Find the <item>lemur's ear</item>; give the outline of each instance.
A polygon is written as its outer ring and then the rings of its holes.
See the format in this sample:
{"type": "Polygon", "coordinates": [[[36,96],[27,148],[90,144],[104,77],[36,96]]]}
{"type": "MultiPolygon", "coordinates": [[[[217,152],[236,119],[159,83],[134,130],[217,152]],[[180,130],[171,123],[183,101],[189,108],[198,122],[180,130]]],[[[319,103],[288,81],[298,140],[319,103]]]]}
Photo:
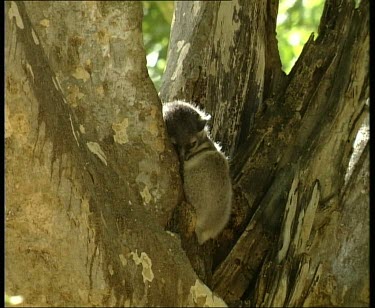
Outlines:
{"type": "Polygon", "coordinates": [[[203,113],[205,114],[201,114],[201,119],[206,120],[206,122],[210,120],[211,119],[211,115],[207,113],[203,113]]]}
{"type": "Polygon", "coordinates": [[[202,131],[205,127],[207,123],[207,121],[208,120],[204,119],[201,118],[198,122],[198,131],[202,131]]]}
{"type": "Polygon", "coordinates": [[[200,131],[204,129],[207,123],[211,118],[211,115],[207,113],[201,112],[200,113],[200,117],[198,122],[198,126],[199,130],[200,131]]]}

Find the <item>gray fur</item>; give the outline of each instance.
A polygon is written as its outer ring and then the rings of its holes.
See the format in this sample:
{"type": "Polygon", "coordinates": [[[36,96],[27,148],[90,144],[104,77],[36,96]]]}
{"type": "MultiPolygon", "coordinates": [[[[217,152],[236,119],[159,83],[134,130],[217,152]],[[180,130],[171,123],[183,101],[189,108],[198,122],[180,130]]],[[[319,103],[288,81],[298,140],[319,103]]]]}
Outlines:
{"type": "Polygon", "coordinates": [[[195,230],[199,244],[202,244],[211,238],[215,238],[223,230],[229,219],[231,212],[231,208],[232,190],[227,159],[221,151],[219,146],[210,139],[207,126],[207,121],[210,116],[191,104],[185,102],[178,101],[164,104],[163,109],[163,116],[167,127],[168,133],[178,152],[183,169],[184,189],[186,198],[189,203],[193,205],[196,211],[197,219],[195,230]]]}

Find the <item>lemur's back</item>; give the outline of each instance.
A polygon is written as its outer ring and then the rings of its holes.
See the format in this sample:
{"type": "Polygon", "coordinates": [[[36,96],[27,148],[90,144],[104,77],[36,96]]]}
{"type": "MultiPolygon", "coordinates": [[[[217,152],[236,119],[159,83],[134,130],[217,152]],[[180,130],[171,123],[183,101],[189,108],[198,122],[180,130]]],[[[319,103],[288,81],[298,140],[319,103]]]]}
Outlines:
{"type": "Polygon", "coordinates": [[[206,123],[210,116],[192,105],[185,102],[176,102],[166,103],[163,107],[163,116],[165,120],[168,132],[172,142],[175,146],[179,155],[180,161],[183,166],[184,189],[187,201],[195,207],[197,218],[195,230],[199,243],[202,244],[210,238],[214,238],[223,230],[229,219],[231,211],[232,190],[227,159],[218,146],[210,139],[206,123]]]}

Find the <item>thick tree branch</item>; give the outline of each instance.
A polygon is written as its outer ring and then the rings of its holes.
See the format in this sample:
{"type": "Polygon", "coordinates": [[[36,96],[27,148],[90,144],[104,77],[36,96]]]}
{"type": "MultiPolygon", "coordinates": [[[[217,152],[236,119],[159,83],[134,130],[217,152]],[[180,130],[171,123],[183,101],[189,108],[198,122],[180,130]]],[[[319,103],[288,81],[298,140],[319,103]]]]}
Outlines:
{"type": "MultiPolygon", "coordinates": [[[[128,53],[124,61],[116,57],[116,47],[129,46],[136,49],[141,46],[140,35],[141,3],[120,3],[116,6],[102,4],[100,13],[113,21],[121,11],[120,21],[129,22],[127,35],[119,40],[109,41],[120,46],[112,46],[112,70],[107,74],[106,85],[114,92],[108,103],[117,108],[117,115],[132,127],[133,131],[126,131],[127,125],[111,125],[118,117],[111,118],[111,110],[106,115],[96,108],[102,101],[98,97],[94,102],[76,101],[81,107],[80,112],[64,92],[70,89],[60,84],[45,52],[43,46],[49,46],[48,36],[41,36],[34,28],[29,18],[38,7],[20,2],[7,3],[7,38],[18,44],[12,45],[16,58],[9,52],[7,71],[8,85],[7,99],[10,133],[7,141],[8,173],[12,178],[7,184],[14,188],[14,180],[26,187],[28,182],[34,182],[27,196],[32,200],[43,190],[40,202],[29,202],[18,213],[18,219],[30,219],[21,240],[13,241],[21,235],[15,219],[11,219],[8,225],[7,240],[16,243],[7,250],[8,260],[7,269],[13,271],[6,278],[13,293],[16,288],[25,298],[25,304],[38,305],[54,304],[69,305],[199,306],[206,303],[222,306],[226,305],[200,281],[191,267],[176,235],[164,231],[164,225],[176,201],[176,190],[172,187],[178,185],[178,177],[172,185],[167,175],[171,169],[152,174],[155,166],[166,164],[159,156],[173,156],[165,147],[164,127],[156,123],[162,123],[160,106],[155,96],[141,91],[122,97],[122,89],[117,92],[112,73],[127,66],[124,62],[139,59],[123,77],[123,82],[140,82],[138,89],[155,91],[149,79],[143,84],[146,69],[144,59],[125,47],[128,53]],[[19,286],[16,281],[17,264],[23,267],[34,262],[29,251],[36,255],[38,267],[32,271],[31,278],[35,286],[27,279],[19,286]],[[24,143],[15,129],[17,123],[16,110],[22,110],[22,116],[39,132],[25,135],[28,142],[24,143]],[[23,162],[30,155],[30,144],[35,145],[33,152],[41,164],[34,166],[33,161],[23,162]],[[158,190],[153,190],[148,186],[140,188],[138,183],[149,181],[154,185],[158,185],[158,190]],[[168,197],[163,202],[162,190],[163,185],[168,185],[168,197]],[[54,285],[48,277],[50,271],[61,282],[54,285]],[[52,165],[49,180],[44,165],[48,163],[52,165]],[[27,107],[29,101],[18,98],[19,93],[31,101],[32,108],[27,107]],[[52,219],[55,223],[46,230],[45,222],[52,219]],[[150,204],[147,199],[157,198],[156,207],[150,204]],[[71,237],[79,239],[68,249],[71,237]],[[38,280],[35,275],[44,275],[46,279],[38,280]],[[40,243],[32,238],[36,236],[44,241],[40,243]],[[64,247],[61,253],[52,247],[64,247]],[[79,285],[67,279],[79,279],[79,285]],[[18,165],[14,160],[21,160],[25,165],[18,165]],[[88,117],[98,125],[87,123],[88,117]],[[144,108],[138,106],[132,108],[133,104],[141,104],[144,108]],[[40,262],[40,255],[48,262],[40,262]],[[154,134],[159,138],[150,138],[150,134],[154,134]],[[138,128],[142,134],[134,134],[138,128]],[[135,150],[130,154],[128,146],[135,150]],[[35,298],[34,287],[39,297],[35,298]],[[143,143],[137,143],[142,136],[143,143]],[[60,238],[61,229],[65,235],[60,238]],[[142,156],[136,156],[143,150],[142,156]],[[124,105],[116,104],[125,101],[124,105]]],[[[75,83],[78,89],[90,97],[90,87],[102,82],[98,77],[97,62],[92,68],[92,81],[80,79],[89,71],[73,70],[73,78],[69,82],[75,83]]],[[[81,13],[82,5],[89,5],[93,12],[99,14],[97,3],[77,3],[69,5],[70,14],[81,13]]],[[[66,4],[38,3],[53,16],[57,12],[62,13],[66,4]],[[61,10],[51,13],[52,5],[62,5],[61,10]]],[[[12,193],[7,196],[8,209],[15,209],[23,196],[12,193]]],[[[84,31],[79,44],[91,39],[90,31],[84,31]]],[[[78,61],[71,64],[79,67],[81,58],[89,53],[81,52],[78,61]]],[[[64,66],[56,62],[56,72],[64,66]]]]}

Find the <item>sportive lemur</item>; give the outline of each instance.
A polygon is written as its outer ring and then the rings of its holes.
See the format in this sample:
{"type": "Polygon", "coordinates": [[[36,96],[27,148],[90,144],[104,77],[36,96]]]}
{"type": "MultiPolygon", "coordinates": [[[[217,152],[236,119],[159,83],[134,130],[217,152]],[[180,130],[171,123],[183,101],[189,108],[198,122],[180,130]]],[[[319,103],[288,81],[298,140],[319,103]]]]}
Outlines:
{"type": "Polygon", "coordinates": [[[221,151],[220,146],[210,139],[207,123],[211,116],[189,103],[180,101],[176,101],[163,104],[163,116],[169,136],[178,153],[183,174],[184,186],[184,190],[187,201],[194,206],[197,218],[196,222],[195,231],[199,244],[202,244],[211,238],[215,238],[224,228],[228,221],[231,213],[232,189],[227,158],[221,151]]]}

